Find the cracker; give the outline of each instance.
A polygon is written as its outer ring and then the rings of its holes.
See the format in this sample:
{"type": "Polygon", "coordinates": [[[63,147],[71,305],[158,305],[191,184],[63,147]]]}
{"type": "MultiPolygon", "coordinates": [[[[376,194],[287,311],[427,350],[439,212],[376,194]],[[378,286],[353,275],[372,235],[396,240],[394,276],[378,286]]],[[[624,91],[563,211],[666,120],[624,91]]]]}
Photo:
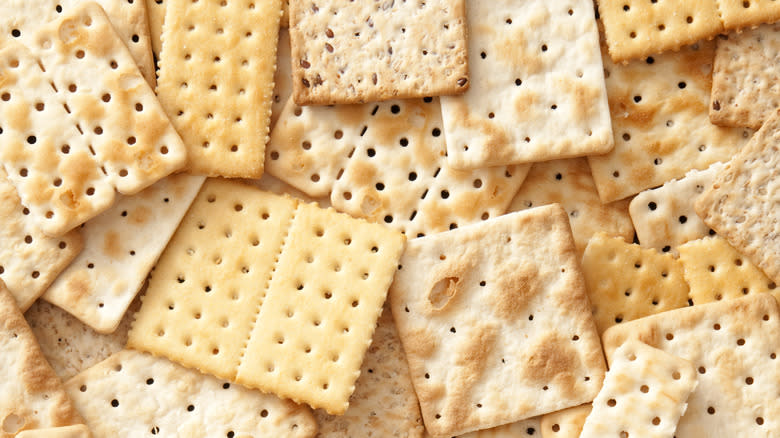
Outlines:
{"type": "Polygon", "coordinates": [[[467,35],[465,0],[431,0],[424,2],[348,2],[341,0],[293,0],[289,12],[293,75],[293,98],[298,105],[315,104],[360,103],[375,101],[462,93],[468,88],[467,35]]]}
{"type": "Polygon", "coordinates": [[[538,417],[533,418],[495,427],[490,429],[484,429],[458,436],[458,438],[506,438],[529,437],[540,437],[540,421],[538,417]]]}
{"type": "Polygon", "coordinates": [[[613,236],[618,236],[630,242],[634,235],[634,227],[628,214],[628,201],[619,201],[608,204],[601,204],[587,161],[583,158],[534,163],[525,180],[509,206],[508,211],[518,211],[553,203],[561,204],[568,214],[575,242],[580,260],[590,238],[598,231],[604,231],[613,236]]]}
{"type": "Polygon", "coordinates": [[[130,350],[124,350],[83,372],[66,382],[66,387],[74,402],[97,437],[122,436],[188,436],[231,437],[259,436],[314,437],[317,427],[309,409],[270,395],[266,395],[184,368],[165,359],[130,350]]]}
{"type": "Polygon", "coordinates": [[[599,44],[598,30],[591,0],[576,0],[563,3],[538,0],[520,2],[504,0],[490,2],[466,1],[469,32],[469,55],[472,80],[469,90],[461,96],[441,97],[442,114],[447,142],[447,161],[453,168],[468,169],[500,165],[515,164],[605,153],[613,148],[613,140],[599,44]]]}
{"type": "Polygon", "coordinates": [[[262,0],[251,2],[217,1],[165,0],[166,9],[162,38],[165,43],[159,59],[159,80],[157,89],[160,100],[188,148],[188,168],[191,173],[213,176],[259,178],[263,172],[265,145],[268,139],[277,45],[268,41],[277,42],[281,7],[280,0],[262,0]]]}
{"type": "Polygon", "coordinates": [[[754,27],[763,23],[773,23],[780,20],[780,5],[774,0],[717,0],[720,16],[725,28],[729,30],[754,27]]]}
{"type": "Polygon", "coordinates": [[[718,6],[719,0],[684,1],[686,0],[648,1],[598,0],[598,11],[603,23],[610,56],[616,63],[680,48],[706,38],[710,39],[724,29],[719,16],[718,6]]]}
{"type": "Polygon", "coordinates": [[[79,425],[67,426],[52,428],[27,430],[23,431],[16,435],[16,438],[91,438],[92,436],[89,429],[86,425],[80,424],[79,425]]]}
{"type": "Polygon", "coordinates": [[[612,202],[660,185],[674,178],[682,178],[690,169],[703,169],[715,162],[728,160],[749,138],[751,130],[719,127],[710,123],[708,113],[711,79],[711,67],[714,55],[714,42],[703,42],[697,45],[687,47],[675,53],[668,53],[623,65],[617,65],[604,58],[606,81],[616,147],[608,154],[588,157],[599,194],[603,202],[612,202]]]}
{"type": "Polygon", "coordinates": [[[610,237],[603,233],[598,233],[590,241],[581,260],[595,321],[600,333],[613,325],[674,309],[687,305],[689,288],[684,279],[682,265],[669,254],[660,253],[653,249],[648,249],[626,242],[620,238],[610,237]]]}
{"type": "Polygon", "coordinates": [[[777,130],[780,126],[780,113],[776,112],[753,137],[748,144],[739,151],[716,177],[713,185],[698,198],[695,205],[696,211],[703,221],[776,282],[780,282],[780,244],[777,240],[780,224],[776,207],[780,193],[778,186],[780,171],[777,130]]]}
{"type": "Polygon", "coordinates": [[[0,436],[7,438],[13,437],[15,433],[22,430],[73,425],[84,423],[68,397],[61,382],[43,356],[33,333],[16,305],[14,298],[0,279],[0,353],[0,372],[4,377],[0,383],[0,425],[0,436]]]}
{"type": "Polygon", "coordinates": [[[291,61],[289,31],[283,27],[279,32],[277,53],[276,70],[274,76],[274,86],[273,99],[271,109],[270,129],[272,133],[277,121],[281,114],[284,107],[290,99],[292,91],[292,84],[291,61]]]}
{"type": "Polygon", "coordinates": [[[290,0],[284,0],[281,2],[282,10],[282,16],[280,21],[280,25],[283,29],[289,27],[289,6],[290,0]]]}
{"type": "Polygon", "coordinates": [[[77,231],[70,232],[60,238],[53,238],[46,236],[28,222],[25,216],[30,212],[22,204],[15,189],[8,179],[6,172],[0,167],[0,277],[16,300],[18,306],[24,311],[44,292],[48,286],[81,250],[83,246],[82,235],[77,231]]]}
{"type": "Polygon", "coordinates": [[[550,205],[410,241],[390,291],[391,306],[407,358],[427,430],[434,436],[449,436],[508,423],[592,401],[601,385],[605,367],[596,328],[590,313],[585,285],[565,211],[559,205],[550,205]]]}
{"type": "Polygon", "coordinates": [[[279,179],[270,175],[269,173],[265,173],[260,179],[252,180],[247,180],[246,182],[255,186],[264,191],[271,192],[280,195],[288,195],[308,203],[316,202],[318,204],[323,208],[327,208],[331,207],[329,196],[314,198],[299,190],[279,179]]]}
{"type": "Polygon", "coordinates": [[[162,48],[162,31],[165,14],[165,4],[164,0],[145,0],[147,6],[150,36],[152,49],[155,59],[159,60],[162,48]]]}
{"type": "Polygon", "coordinates": [[[695,369],[692,363],[638,341],[633,340],[624,343],[612,354],[609,371],[606,375],[603,388],[593,402],[593,410],[586,420],[581,438],[631,436],[654,438],[670,438],[674,436],[677,424],[687,407],[686,401],[698,383],[695,369]]]}
{"type": "Polygon", "coordinates": [[[636,339],[691,362],[697,368],[699,384],[688,399],[688,409],[678,423],[676,437],[704,436],[718,437],[741,436],[777,436],[780,432],[777,397],[780,392],[780,370],[777,366],[777,349],[780,342],[780,314],[776,300],[770,294],[756,294],[747,297],[674,310],[612,327],[603,334],[604,349],[610,362],[616,348],[630,339],[636,339]]]}
{"type": "Polygon", "coordinates": [[[692,203],[703,193],[704,189],[710,186],[716,175],[723,167],[723,163],[715,163],[705,170],[691,170],[681,179],[669,181],[660,187],[642,192],[632,199],[629,207],[629,211],[641,246],[677,255],[677,246],[689,241],[706,236],[712,232],[696,214],[692,203]]]}
{"type": "Polygon", "coordinates": [[[180,174],[167,177],[136,195],[120,198],[113,207],[86,223],[82,229],[85,239],[84,249],[52,284],[43,296],[45,300],[64,309],[100,333],[110,333],[114,331],[191,204],[204,181],[204,177],[180,174]]]}
{"type": "Polygon", "coordinates": [[[588,403],[583,405],[566,409],[542,416],[541,423],[541,438],[579,438],[586,419],[592,409],[592,404],[588,403]]]}
{"type": "Polygon", "coordinates": [[[371,346],[367,352],[361,370],[360,377],[356,383],[355,391],[350,399],[350,406],[343,416],[331,416],[321,410],[314,411],[319,427],[318,438],[337,438],[347,436],[373,436],[407,438],[423,438],[424,428],[416,395],[413,388],[405,356],[394,324],[389,306],[386,305],[378,321],[371,346]]]}

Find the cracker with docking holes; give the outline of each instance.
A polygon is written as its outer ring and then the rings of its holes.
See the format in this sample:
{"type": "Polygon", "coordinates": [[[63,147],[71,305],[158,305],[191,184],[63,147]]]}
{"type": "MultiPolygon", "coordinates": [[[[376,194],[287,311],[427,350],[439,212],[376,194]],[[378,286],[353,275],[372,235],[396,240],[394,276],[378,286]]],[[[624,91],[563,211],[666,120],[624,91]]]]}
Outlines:
{"type": "Polygon", "coordinates": [[[746,28],[753,28],[763,23],[773,23],[780,20],[780,5],[774,0],[717,0],[720,17],[726,30],[732,30],[746,28]]]}
{"type": "Polygon", "coordinates": [[[290,4],[289,14],[293,73],[293,98],[298,105],[356,103],[461,93],[468,89],[467,32],[465,0],[429,0],[425,2],[350,2],[342,0],[293,0],[290,4]]]}
{"type": "Polygon", "coordinates": [[[682,265],[669,254],[664,254],[652,249],[647,249],[615,237],[610,237],[604,233],[598,233],[590,240],[582,259],[582,265],[595,320],[600,333],[613,325],[678,308],[687,305],[689,288],[684,279],[682,265]]]}
{"type": "Polygon", "coordinates": [[[269,42],[277,41],[281,11],[281,0],[233,1],[214,1],[166,0],[162,39],[164,43],[159,60],[159,78],[157,91],[161,102],[188,148],[188,169],[191,173],[212,176],[258,178],[262,175],[266,143],[268,139],[277,45],[269,42]]]}
{"type": "Polygon", "coordinates": [[[633,436],[646,438],[672,438],[675,434],[677,423],[686,410],[688,398],[697,385],[697,374],[693,364],[686,360],[635,340],[630,340],[618,347],[611,356],[610,366],[605,378],[603,387],[593,402],[593,408],[584,425],[581,438],[633,436]]]}
{"type": "MultiPolygon", "coordinates": [[[[460,435],[456,438],[505,438],[528,437],[539,437],[540,421],[538,417],[520,421],[488,429],[484,429],[468,433],[463,435],[460,435]]],[[[425,436],[430,437],[430,435],[425,436]]]]}
{"type": "Polygon", "coordinates": [[[41,298],[67,311],[100,333],[110,333],[114,331],[187,211],[203,183],[205,177],[177,174],[163,179],[138,194],[121,198],[108,210],[83,225],[84,249],[51,285],[41,298]]]}
{"type": "Polygon", "coordinates": [[[255,186],[264,191],[274,193],[278,195],[288,195],[308,203],[315,202],[323,208],[327,208],[331,207],[329,196],[317,198],[311,197],[268,173],[265,173],[260,179],[247,180],[244,181],[255,186]]]}
{"type": "Polygon", "coordinates": [[[614,145],[600,52],[598,31],[591,0],[577,0],[562,2],[501,0],[489,2],[466,1],[469,42],[471,86],[463,95],[441,97],[442,114],[447,145],[447,161],[450,166],[460,169],[470,169],[501,165],[525,163],[607,153],[614,145]]]}
{"type": "Polygon", "coordinates": [[[217,379],[180,366],[166,359],[131,350],[123,350],[67,381],[65,387],[96,437],[123,436],[194,436],[224,437],[271,436],[296,438],[313,437],[318,428],[309,408],[217,379]]]}
{"type": "Polygon", "coordinates": [[[541,420],[541,438],[579,438],[587,416],[589,415],[592,409],[592,404],[588,403],[583,405],[566,409],[556,412],[544,415],[541,420]]]}
{"type": "Polygon", "coordinates": [[[450,436],[521,420],[588,402],[596,395],[603,379],[605,366],[566,212],[558,204],[510,214],[481,223],[409,241],[390,292],[391,307],[407,357],[427,430],[434,436],[450,436]]]}
{"type": "Polygon", "coordinates": [[[746,297],[678,309],[612,327],[603,334],[603,344],[608,360],[612,363],[615,350],[630,339],[637,339],[651,346],[690,361],[698,371],[698,386],[689,397],[687,410],[677,425],[676,437],[777,436],[780,432],[779,406],[776,395],[780,392],[780,370],[777,366],[778,345],[780,341],[780,315],[776,299],[769,294],[756,294],[746,297]]]}
{"type": "Polygon", "coordinates": [[[80,424],[78,425],[66,426],[42,429],[36,429],[23,431],[17,434],[15,438],[91,438],[92,436],[89,428],[86,425],[80,424]]]}
{"type": "Polygon", "coordinates": [[[605,155],[588,157],[598,191],[603,202],[612,202],[660,185],[674,178],[682,178],[690,169],[704,169],[714,162],[726,161],[748,141],[752,131],[747,129],[718,127],[708,120],[711,85],[711,71],[715,47],[714,42],[702,42],[696,45],[684,48],[679,51],[633,61],[626,65],[615,64],[604,56],[605,75],[615,141],[615,148],[605,155]]]}

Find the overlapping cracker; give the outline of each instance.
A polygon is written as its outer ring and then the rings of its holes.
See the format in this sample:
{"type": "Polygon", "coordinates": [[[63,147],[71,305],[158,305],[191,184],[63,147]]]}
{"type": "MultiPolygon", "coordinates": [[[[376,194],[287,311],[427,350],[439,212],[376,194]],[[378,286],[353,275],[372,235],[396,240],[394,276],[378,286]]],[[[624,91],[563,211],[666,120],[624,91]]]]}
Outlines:
{"type": "Polygon", "coordinates": [[[589,403],[575,407],[566,409],[553,413],[544,415],[541,420],[541,438],[579,438],[586,419],[592,409],[592,404],[589,403]]]}
{"type": "Polygon", "coordinates": [[[552,205],[507,215],[478,224],[410,241],[390,291],[391,306],[407,358],[427,430],[434,436],[453,435],[495,426],[570,407],[592,400],[602,383],[604,366],[598,335],[589,309],[586,291],[566,213],[560,206],[552,205]]]}
{"type": "Polygon", "coordinates": [[[92,436],[89,429],[86,425],[81,424],[78,425],[41,429],[36,429],[23,431],[16,435],[16,438],[91,438],[92,436]]]}
{"type": "Polygon", "coordinates": [[[162,37],[164,44],[159,60],[159,79],[157,91],[161,102],[188,147],[188,168],[191,173],[212,176],[258,178],[262,175],[266,143],[268,139],[277,45],[269,42],[277,41],[281,8],[280,0],[236,1],[212,1],[168,0],[164,3],[166,11],[162,37]]]}
{"type": "Polygon", "coordinates": [[[618,347],[611,356],[610,369],[605,378],[604,385],[593,403],[593,408],[583,427],[581,438],[632,436],[652,438],[673,438],[677,424],[687,407],[686,401],[698,383],[695,368],[691,362],[647,345],[637,340],[630,340],[618,347]]]}
{"type": "Polygon", "coordinates": [[[780,431],[777,396],[780,391],[780,369],[777,365],[777,354],[780,341],[780,315],[776,299],[768,294],[756,294],[747,297],[678,309],[612,327],[603,334],[604,349],[610,362],[616,348],[631,339],[637,339],[651,346],[689,361],[697,368],[699,384],[688,399],[688,409],[679,422],[675,435],[679,437],[703,436],[714,437],[747,436],[776,436],[780,431]]]}
{"type": "Polygon", "coordinates": [[[290,99],[292,91],[292,82],[291,61],[289,31],[283,27],[279,32],[277,52],[276,70],[274,76],[274,87],[273,98],[271,106],[271,116],[269,128],[272,133],[276,123],[279,118],[284,107],[290,99]]]}
{"type": "Polygon", "coordinates": [[[518,211],[553,203],[561,204],[568,214],[575,242],[580,259],[591,237],[600,230],[614,236],[618,236],[629,242],[633,239],[634,227],[628,214],[628,201],[619,201],[608,204],[601,204],[587,161],[583,158],[558,160],[534,164],[509,207],[508,211],[518,211]]]}
{"type": "Polygon", "coordinates": [[[315,104],[360,103],[384,100],[463,93],[469,87],[469,76],[467,58],[467,30],[465,0],[431,0],[424,2],[347,2],[339,0],[293,0],[289,12],[293,75],[293,98],[298,105],[315,104]]]}
{"type": "Polygon", "coordinates": [[[165,5],[164,0],[145,0],[147,7],[149,22],[149,28],[152,50],[155,58],[159,60],[162,47],[162,31],[165,14],[165,5]]]}
{"type": "Polygon", "coordinates": [[[653,249],[648,249],[626,242],[622,238],[609,237],[604,233],[597,233],[590,241],[581,260],[595,321],[600,333],[613,325],[678,308],[687,305],[689,288],[684,279],[682,265],[669,254],[660,253],[653,249]]]}
{"type": "Polygon", "coordinates": [[[533,418],[488,429],[480,430],[461,435],[457,438],[505,438],[528,437],[538,437],[540,434],[540,421],[538,417],[533,418]]]}
{"type": "Polygon", "coordinates": [[[66,387],[75,404],[96,436],[186,436],[233,437],[258,436],[313,437],[317,429],[316,423],[308,408],[223,381],[177,365],[165,359],[130,350],[123,350],[65,382],[66,387]]]}
{"type": "Polygon", "coordinates": [[[763,23],[773,23],[780,20],[780,5],[774,0],[717,0],[720,17],[724,25],[725,29],[730,30],[753,27],[757,26],[763,23]]]}
{"type": "Polygon", "coordinates": [[[180,174],[167,177],[136,195],[120,198],[113,207],[86,223],[81,229],[85,239],[84,249],[51,285],[43,296],[45,300],[67,311],[100,333],[110,333],[114,331],[185,214],[204,181],[204,177],[180,174]]]}
{"type": "Polygon", "coordinates": [[[280,195],[289,195],[309,203],[315,202],[323,208],[331,207],[329,196],[314,198],[282,181],[268,173],[266,173],[259,179],[245,181],[264,191],[271,192],[280,195]]]}
{"type": "Polygon", "coordinates": [[[576,0],[563,3],[538,0],[520,2],[504,0],[500,1],[467,1],[471,86],[464,95],[441,98],[442,114],[447,142],[447,163],[457,169],[469,169],[606,153],[614,146],[599,46],[598,31],[591,0],[576,0]]]}
{"type": "Polygon", "coordinates": [[[751,131],[744,129],[719,127],[710,123],[708,114],[711,84],[711,70],[715,47],[713,42],[702,42],[697,45],[686,47],[675,53],[667,53],[622,65],[615,64],[604,58],[606,81],[616,147],[608,154],[588,158],[602,202],[612,202],[660,185],[674,178],[682,178],[690,169],[703,169],[715,162],[727,160],[747,142],[751,131]]]}

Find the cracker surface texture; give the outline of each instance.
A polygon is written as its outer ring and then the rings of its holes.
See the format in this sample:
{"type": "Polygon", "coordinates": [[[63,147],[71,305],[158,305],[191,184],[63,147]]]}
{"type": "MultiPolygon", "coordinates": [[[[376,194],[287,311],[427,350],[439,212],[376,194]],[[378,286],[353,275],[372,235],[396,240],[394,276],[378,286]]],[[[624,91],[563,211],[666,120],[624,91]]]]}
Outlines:
{"type": "Polygon", "coordinates": [[[748,28],[755,27],[763,23],[773,23],[780,20],[780,5],[774,0],[752,0],[748,1],[740,0],[717,0],[720,16],[726,30],[738,30],[744,28],[748,28]]]}
{"type": "Polygon", "coordinates": [[[89,428],[83,424],[66,426],[42,429],[25,430],[16,435],[16,438],[91,438],[92,436],[89,428]]]}
{"type": "Polygon", "coordinates": [[[588,403],[580,406],[569,408],[542,416],[541,423],[541,438],[579,438],[586,419],[592,409],[592,404],[588,403]]]}

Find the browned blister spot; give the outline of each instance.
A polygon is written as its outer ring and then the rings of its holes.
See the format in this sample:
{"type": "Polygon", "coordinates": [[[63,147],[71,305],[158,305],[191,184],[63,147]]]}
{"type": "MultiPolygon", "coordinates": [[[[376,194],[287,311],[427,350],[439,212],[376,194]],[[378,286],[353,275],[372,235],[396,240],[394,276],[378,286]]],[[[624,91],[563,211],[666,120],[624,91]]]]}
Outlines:
{"type": "Polygon", "coordinates": [[[522,360],[525,365],[523,369],[524,378],[539,384],[539,386],[553,384],[561,388],[565,394],[569,395],[577,392],[577,383],[578,377],[573,374],[574,370],[583,368],[576,350],[572,347],[570,339],[564,337],[557,333],[552,332],[538,340],[535,344],[528,347],[526,355],[522,360]]]}
{"type": "Polygon", "coordinates": [[[122,246],[119,234],[114,231],[110,231],[104,236],[103,249],[103,253],[107,256],[116,259],[120,258],[122,251],[122,246]]]}
{"type": "Polygon", "coordinates": [[[501,270],[504,271],[492,277],[498,278],[498,282],[493,289],[494,293],[492,297],[491,304],[497,316],[508,321],[515,321],[521,317],[527,316],[525,312],[531,299],[544,291],[544,285],[540,283],[537,270],[531,266],[526,266],[520,267],[512,266],[511,269],[501,270]]]}
{"type": "Polygon", "coordinates": [[[88,273],[83,269],[75,272],[75,275],[70,276],[67,280],[65,288],[70,299],[76,302],[79,302],[90,295],[93,291],[93,283],[88,273]]]}
{"type": "Polygon", "coordinates": [[[437,338],[432,333],[425,329],[421,328],[412,331],[408,337],[404,344],[404,348],[409,351],[409,353],[416,357],[425,358],[430,357],[435,352],[439,345],[437,338]]]}
{"type": "Polygon", "coordinates": [[[147,223],[153,214],[151,210],[146,206],[141,205],[129,212],[128,219],[132,224],[139,225],[143,225],[147,223]]]}

